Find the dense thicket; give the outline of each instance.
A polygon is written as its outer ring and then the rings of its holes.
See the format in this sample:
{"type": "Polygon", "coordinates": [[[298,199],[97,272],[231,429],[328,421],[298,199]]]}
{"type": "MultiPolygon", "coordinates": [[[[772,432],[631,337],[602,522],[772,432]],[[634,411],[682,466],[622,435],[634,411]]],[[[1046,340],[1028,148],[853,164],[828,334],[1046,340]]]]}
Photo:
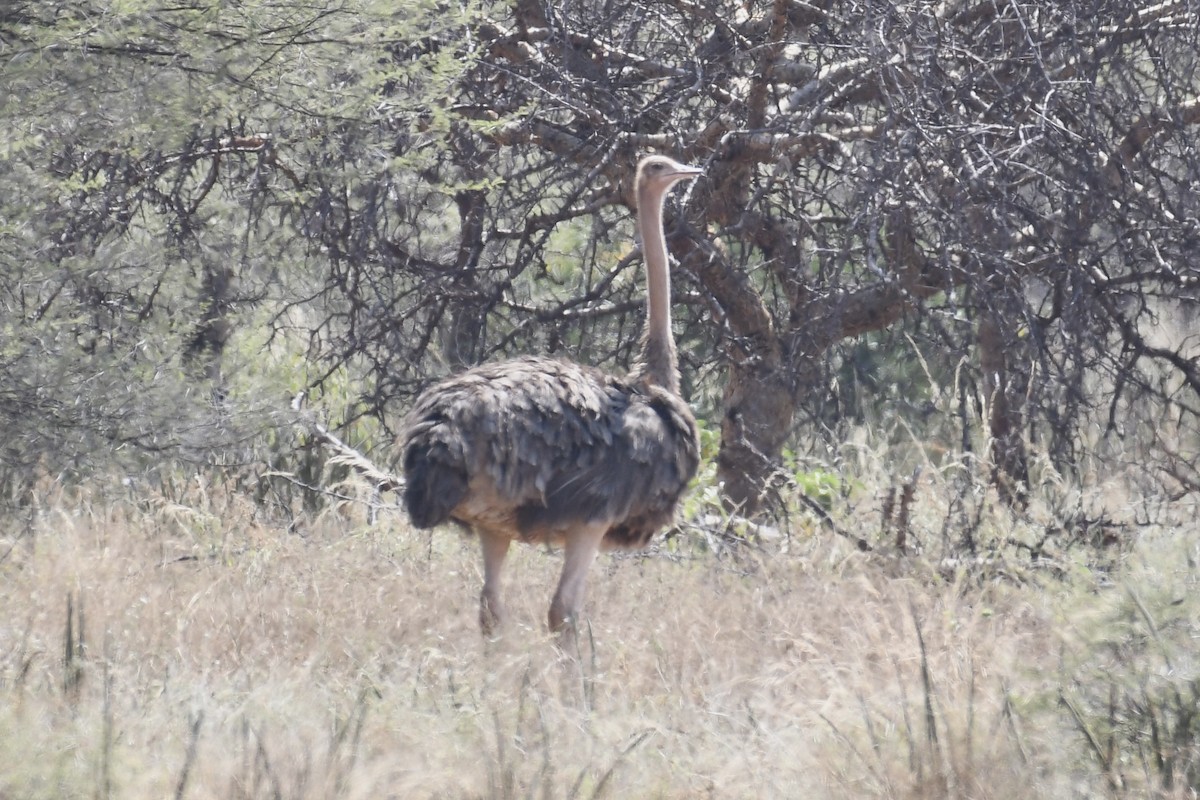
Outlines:
{"type": "Polygon", "coordinates": [[[509,5],[343,3],[170,5],[141,0],[129,3],[11,4],[0,12],[4,141],[0,206],[1,301],[0,410],[6,465],[21,470],[93,462],[98,447],[162,457],[255,458],[248,447],[290,390],[318,385],[387,426],[423,384],[452,368],[513,352],[553,351],[619,369],[640,327],[641,282],[629,224],[631,166],[639,153],[656,148],[704,165],[708,174],[675,208],[672,239],[687,393],[720,434],[719,474],[731,502],[757,506],[790,440],[837,443],[853,422],[898,419],[957,459],[974,450],[1010,503],[1025,503],[1039,454],[1062,472],[1132,458],[1176,492],[1200,489],[1195,470],[1200,383],[1194,323],[1200,289],[1197,132],[1200,9],[1191,2],[933,3],[517,1],[509,5]]]}

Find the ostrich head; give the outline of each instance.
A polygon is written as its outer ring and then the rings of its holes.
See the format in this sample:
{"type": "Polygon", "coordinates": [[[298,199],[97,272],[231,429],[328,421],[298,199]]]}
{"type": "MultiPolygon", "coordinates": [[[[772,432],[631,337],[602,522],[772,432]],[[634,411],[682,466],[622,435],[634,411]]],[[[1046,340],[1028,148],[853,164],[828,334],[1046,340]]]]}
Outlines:
{"type": "Polygon", "coordinates": [[[668,157],[660,155],[651,155],[642,159],[637,172],[636,183],[636,191],[640,200],[649,193],[660,198],[678,181],[692,179],[702,174],[703,170],[699,168],[682,164],[668,157]]]}

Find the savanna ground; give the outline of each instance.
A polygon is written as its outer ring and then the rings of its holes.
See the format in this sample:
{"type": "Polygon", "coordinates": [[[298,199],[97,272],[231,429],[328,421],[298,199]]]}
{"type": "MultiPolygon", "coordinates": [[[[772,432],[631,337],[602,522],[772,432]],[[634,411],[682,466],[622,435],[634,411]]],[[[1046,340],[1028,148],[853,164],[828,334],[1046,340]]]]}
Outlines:
{"type": "MultiPolygon", "coordinates": [[[[693,524],[641,555],[602,556],[594,570],[581,656],[563,659],[543,627],[558,556],[531,546],[514,550],[508,570],[509,625],[498,642],[482,642],[475,619],[480,563],[473,541],[452,530],[414,532],[394,509],[372,515],[359,503],[274,522],[244,494],[194,480],[171,489],[69,492],[47,480],[24,511],[7,515],[0,547],[0,798],[131,797],[246,798],[582,797],[911,797],[1024,798],[1197,796],[1200,728],[1197,718],[1200,536],[1183,521],[1196,506],[1175,506],[1179,519],[1125,528],[1125,543],[1063,548],[1055,562],[1035,567],[1019,548],[998,548],[969,560],[935,556],[946,513],[937,500],[949,487],[924,478],[913,498],[911,528],[926,552],[897,553],[880,535],[881,492],[861,484],[833,509],[839,524],[879,545],[867,553],[801,513],[758,542],[719,548],[693,524]]],[[[1046,535],[1033,512],[1023,521],[984,502],[977,532],[996,541],[1033,541],[1046,535]]],[[[1119,495],[1109,486],[1090,490],[1109,504],[1119,495]]]]}

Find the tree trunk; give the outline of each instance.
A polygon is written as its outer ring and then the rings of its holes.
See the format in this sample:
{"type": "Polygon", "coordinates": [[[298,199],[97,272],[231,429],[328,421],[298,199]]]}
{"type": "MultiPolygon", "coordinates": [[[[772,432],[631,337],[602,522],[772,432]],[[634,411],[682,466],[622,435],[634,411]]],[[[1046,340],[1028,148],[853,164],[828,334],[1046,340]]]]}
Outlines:
{"type": "Polygon", "coordinates": [[[232,334],[232,328],[228,318],[228,313],[231,306],[234,272],[232,268],[205,266],[200,293],[198,299],[199,319],[184,349],[184,363],[201,366],[205,378],[210,382],[212,392],[219,394],[222,390],[222,378],[221,369],[223,352],[232,334]]]}
{"type": "Polygon", "coordinates": [[[991,462],[991,478],[1004,502],[1014,508],[1022,508],[1027,504],[1029,480],[1028,460],[1023,438],[1024,420],[1024,401],[1029,385],[1029,371],[1018,364],[1016,355],[1022,349],[1020,341],[1013,331],[1006,331],[995,309],[984,309],[978,327],[978,339],[980,366],[983,378],[983,391],[987,406],[991,462]]]}
{"type": "Polygon", "coordinates": [[[767,492],[772,488],[783,448],[792,427],[796,403],[788,368],[749,360],[731,365],[723,397],[724,415],[722,420],[720,449],[717,459],[718,481],[722,484],[724,500],[729,507],[749,515],[761,510],[767,492]]]}
{"type": "Polygon", "coordinates": [[[483,227],[485,218],[487,195],[482,190],[462,190],[455,195],[460,221],[460,243],[453,267],[454,273],[453,287],[460,296],[449,308],[450,321],[443,332],[442,341],[443,353],[447,363],[456,370],[473,366],[479,362],[479,347],[484,329],[486,311],[476,299],[480,291],[477,271],[483,248],[483,227]]]}

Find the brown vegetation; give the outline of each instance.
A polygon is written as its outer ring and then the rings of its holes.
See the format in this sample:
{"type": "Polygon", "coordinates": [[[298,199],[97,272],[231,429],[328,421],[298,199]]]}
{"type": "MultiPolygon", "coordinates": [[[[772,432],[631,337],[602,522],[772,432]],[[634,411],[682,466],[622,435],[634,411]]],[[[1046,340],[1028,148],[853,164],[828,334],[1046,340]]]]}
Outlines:
{"type": "MultiPolygon", "coordinates": [[[[1165,545],[1150,531],[1124,589],[1108,587],[1066,561],[1064,581],[1000,560],[986,568],[859,553],[849,544],[797,523],[787,538],[718,557],[683,533],[644,557],[604,557],[596,579],[583,666],[562,662],[540,623],[544,586],[557,568],[557,556],[534,548],[513,553],[512,624],[501,642],[482,643],[475,628],[472,589],[478,582],[475,543],[451,532],[416,533],[390,511],[368,526],[351,505],[286,527],[266,521],[243,498],[196,484],[174,499],[61,494],[47,485],[26,521],[0,540],[0,797],[833,797],[1017,797],[1134,796],[1162,785],[1162,771],[1139,765],[1134,747],[1120,738],[1118,689],[1136,688],[1133,669],[1141,631],[1132,617],[1115,626],[1107,614],[1134,593],[1159,626],[1163,654],[1179,633],[1195,635],[1194,598],[1171,594],[1198,580],[1194,537],[1165,545]],[[1097,738],[1108,765],[1092,756],[1087,737],[1097,738]]],[[[1195,736],[1176,751],[1176,764],[1197,765],[1195,736]]],[[[863,514],[877,514],[877,497],[861,496],[863,514]]],[[[919,495],[914,527],[927,532],[919,495]]],[[[1190,653],[1175,667],[1196,674],[1190,653]]]]}

